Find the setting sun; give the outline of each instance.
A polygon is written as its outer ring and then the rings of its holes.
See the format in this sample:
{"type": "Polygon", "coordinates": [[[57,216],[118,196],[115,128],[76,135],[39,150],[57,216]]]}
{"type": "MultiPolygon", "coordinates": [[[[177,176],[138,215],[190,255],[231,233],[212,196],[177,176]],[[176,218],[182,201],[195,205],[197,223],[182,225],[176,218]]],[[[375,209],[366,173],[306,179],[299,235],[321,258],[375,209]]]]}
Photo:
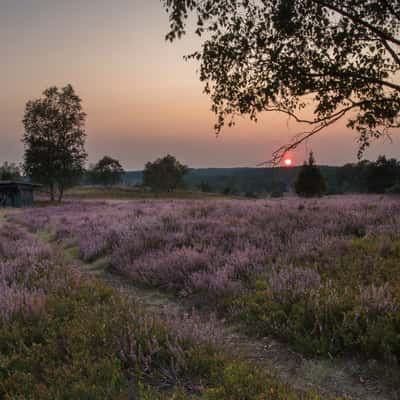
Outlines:
{"type": "Polygon", "coordinates": [[[291,166],[292,164],[292,160],[288,158],[287,160],[286,158],[284,162],[286,166],[291,166]]]}

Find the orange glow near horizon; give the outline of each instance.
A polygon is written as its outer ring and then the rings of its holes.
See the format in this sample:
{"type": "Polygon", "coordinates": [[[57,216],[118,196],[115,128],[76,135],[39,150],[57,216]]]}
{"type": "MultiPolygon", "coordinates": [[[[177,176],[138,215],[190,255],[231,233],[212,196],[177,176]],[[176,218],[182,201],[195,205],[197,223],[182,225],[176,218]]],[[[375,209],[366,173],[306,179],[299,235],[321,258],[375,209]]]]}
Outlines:
{"type": "MultiPolygon", "coordinates": [[[[248,116],[236,119],[237,125],[231,129],[225,128],[217,138],[213,129],[217,117],[211,110],[211,98],[203,93],[203,84],[199,78],[199,64],[195,62],[184,63],[182,57],[201,48],[202,40],[192,33],[172,44],[164,40],[169,28],[168,16],[159,1],[127,0],[116,0],[110,3],[92,0],[71,0],[67,2],[47,0],[25,1],[0,0],[0,38],[0,53],[7,62],[0,63],[0,165],[5,161],[20,163],[23,158],[23,146],[20,139],[23,131],[22,120],[26,101],[41,97],[43,90],[54,85],[61,87],[71,83],[82,102],[87,116],[87,135],[86,149],[89,155],[88,164],[94,163],[106,154],[118,159],[126,170],[141,170],[146,163],[168,153],[191,167],[253,167],[271,158],[274,151],[289,143],[304,127],[282,113],[261,113],[256,124],[248,120],[248,116]]],[[[319,164],[338,165],[356,161],[357,145],[357,133],[347,129],[344,119],[309,141],[308,145],[312,146],[319,164]]],[[[396,158],[400,152],[400,140],[392,144],[389,140],[374,144],[365,157],[372,160],[381,154],[396,158]]],[[[308,156],[308,150],[301,147],[285,154],[279,166],[288,168],[301,164],[308,156]]],[[[312,108],[308,106],[300,117],[304,119],[313,119],[312,108]]],[[[192,26],[189,22],[188,34],[192,26]]]]}

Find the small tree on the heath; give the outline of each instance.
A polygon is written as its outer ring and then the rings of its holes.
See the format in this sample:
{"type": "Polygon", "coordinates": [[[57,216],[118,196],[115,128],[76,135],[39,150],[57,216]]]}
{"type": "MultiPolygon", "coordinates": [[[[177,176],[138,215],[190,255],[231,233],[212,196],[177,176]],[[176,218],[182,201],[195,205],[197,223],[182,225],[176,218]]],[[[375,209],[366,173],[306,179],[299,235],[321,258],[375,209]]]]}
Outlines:
{"type": "Polygon", "coordinates": [[[61,201],[65,189],[79,182],[84,170],[84,165],[87,155],[84,147],[86,135],[84,126],[86,115],[83,111],[81,101],[70,84],[63,88],[51,87],[44,91],[42,98],[30,101],[26,105],[23,122],[25,130],[22,140],[25,146],[24,161],[24,172],[35,181],[45,184],[49,189],[51,200],[54,200],[56,191],[58,191],[58,201],[61,201]]]}
{"type": "Polygon", "coordinates": [[[143,175],[143,181],[144,185],[149,187],[154,191],[165,191],[169,192],[183,186],[183,177],[189,170],[187,166],[183,165],[174,157],[168,154],[167,156],[160,158],[153,162],[147,162],[143,175]]]}
{"type": "Polygon", "coordinates": [[[295,190],[298,195],[303,197],[307,197],[322,196],[326,190],[326,186],[324,178],[321,173],[320,169],[318,167],[315,163],[313,152],[310,152],[309,157],[308,164],[306,161],[301,168],[295,183],[295,190]]]}
{"type": "Polygon", "coordinates": [[[121,164],[118,160],[108,156],[105,156],[97,162],[89,171],[89,175],[91,182],[95,184],[108,185],[115,185],[121,182],[123,176],[125,172],[121,164]]]}

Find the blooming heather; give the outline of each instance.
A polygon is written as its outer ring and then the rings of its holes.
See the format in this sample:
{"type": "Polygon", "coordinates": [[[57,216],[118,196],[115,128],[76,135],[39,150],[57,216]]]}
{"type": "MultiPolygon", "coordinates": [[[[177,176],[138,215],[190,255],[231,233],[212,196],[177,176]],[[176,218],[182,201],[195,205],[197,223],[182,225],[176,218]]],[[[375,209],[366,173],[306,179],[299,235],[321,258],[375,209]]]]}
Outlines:
{"type": "Polygon", "coordinates": [[[76,271],[57,268],[58,262],[56,257],[49,245],[44,244],[34,235],[29,233],[13,224],[3,222],[0,226],[0,324],[9,320],[15,315],[19,313],[27,317],[39,314],[45,300],[46,293],[60,289],[64,290],[67,282],[79,278],[76,271]]]}
{"type": "MultiPolygon", "coordinates": [[[[275,200],[148,200],[119,203],[93,202],[76,202],[61,206],[27,210],[9,217],[32,231],[48,231],[54,239],[78,248],[80,257],[88,262],[106,255],[112,269],[137,283],[172,291],[181,296],[189,296],[192,300],[219,306],[221,310],[230,310],[233,317],[243,318],[260,334],[272,334],[291,342],[300,350],[308,354],[336,354],[344,351],[361,350],[374,356],[391,354],[400,359],[399,330],[400,279],[398,267],[400,260],[400,203],[396,198],[373,196],[343,196],[305,200],[290,198],[275,200]],[[384,326],[384,334],[376,334],[384,326]]],[[[25,260],[21,268],[8,256],[6,274],[19,282],[29,281],[29,275],[23,273],[25,260]]],[[[26,243],[24,260],[32,254],[43,263],[47,251],[26,243]]],[[[0,254],[17,254],[18,248],[9,237],[9,247],[0,247],[0,254]]],[[[10,280],[6,282],[10,299],[14,295],[10,280]]],[[[14,304],[21,304],[25,301],[17,298],[14,304]]],[[[156,344],[149,343],[150,354],[156,344]]],[[[47,285],[39,284],[38,288],[43,290],[47,285]]]]}
{"type": "Polygon", "coordinates": [[[297,268],[291,266],[277,271],[273,271],[269,279],[269,283],[268,294],[275,300],[279,302],[282,301],[286,302],[287,301],[293,302],[297,299],[306,296],[311,290],[319,288],[321,281],[320,275],[316,271],[306,268],[297,268]]]}
{"type": "Polygon", "coordinates": [[[347,196],[306,201],[293,198],[281,200],[202,200],[192,201],[170,200],[164,201],[150,200],[110,204],[99,202],[73,203],[63,206],[31,210],[15,215],[14,219],[34,230],[49,230],[60,240],[67,240],[79,247],[80,256],[85,260],[91,260],[104,255],[110,255],[113,269],[143,283],[176,290],[185,293],[201,290],[209,294],[222,293],[235,289],[240,290],[247,281],[264,272],[272,271],[275,263],[290,265],[294,260],[317,259],[339,251],[344,253],[348,248],[348,239],[369,236],[383,232],[394,235],[400,232],[400,204],[394,199],[368,196],[347,196]]]}

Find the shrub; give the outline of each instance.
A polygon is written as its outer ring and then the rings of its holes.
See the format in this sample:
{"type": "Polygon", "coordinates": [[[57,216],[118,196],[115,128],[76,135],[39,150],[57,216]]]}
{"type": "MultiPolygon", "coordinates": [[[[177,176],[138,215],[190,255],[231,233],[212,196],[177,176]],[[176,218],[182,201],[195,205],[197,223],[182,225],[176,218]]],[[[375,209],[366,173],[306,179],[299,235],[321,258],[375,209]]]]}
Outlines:
{"type": "Polygon", "coordinates": [[[227,195],[229,195],[233,193],[233,189],[230,187],[226,187],[222,190],[222,194],[227,195]]]}
{"type": "MultiPolygon", "coordinates": [[[[288,341],[301,351],[314,354],[364,353],[376,357],[395,357],[399,352],[399,311],[400,276],[398,267],[400,260],[400,206],[397,200],[388,196],[380,198],[347,196],[342,198],[311,199],[306,204],[301,199],[290,197],[278,202],[265,199],[254,201],[235,200],[183,201],[142,201],[109,205],[102,203],[77,203],[65,206],[22,211],[10,218],[41,232],[50,231],[46,236],[79,246],[81,257],[90,259],[107,255],[116,271],[138,282],[187,296],[192,301],[214,307],[234,319],[240,311],[253,334],[273,334],[288,341]],[[384,329],[384,334],[376,333],[379,328],[384,329]],[[379,312],[372,311],[383,305],[379,312]]],[[[0,254],[14,254],[16,247],[12,245],[3,246],[0,240],[0,254]]],[[[31,246],[28,255],[17,259],[30,259],[29,253],[44,258],[40,251],[31,246]]],[[[18,270],[11,257],[7,262],[9,274],[18,270]]],[[[29,275],[18,275],[22,281],[29,275]]],[[[27,267],[21,271],[32,271],[27,267]]]]}
{"type": "Polygon", "coordinates": [[[245,197],[250,198],[257,198],[257,194],[255,192],[251,191],[246,191],[245,193],[245,197]]]}
{"type": "Polygon", "coordinates": [[[391,194],[400,194],[400,183],[397,183],[395,184],[386,190],[386,193],[391,194]]]}
{"type": "Polygon", "coordinates": [[[278,190],[275,190],[271,192],[270,195],[271,198],[279,198],[284,196],[282,195],[284,195],[282,191],[278,190]]]}
{"type": "Polygon", "coordinates": [[[36,237],[13,225],[0,223],[0,398],[43,400],[63,399],[118,400],[133,398],[144,400],[188,400],[198,398],[223,399],[226,393],[232,400],[269,398],[277,400],[316,398],[286,389],[257,369],[232,359],[214,348],[224,340],[213,318],[204,323],[197,314],[180,314],[167,311],[156,317],[148,313],[141,305],[107,286],[81,275],[73,266],[69,265],[36,237]]]}

